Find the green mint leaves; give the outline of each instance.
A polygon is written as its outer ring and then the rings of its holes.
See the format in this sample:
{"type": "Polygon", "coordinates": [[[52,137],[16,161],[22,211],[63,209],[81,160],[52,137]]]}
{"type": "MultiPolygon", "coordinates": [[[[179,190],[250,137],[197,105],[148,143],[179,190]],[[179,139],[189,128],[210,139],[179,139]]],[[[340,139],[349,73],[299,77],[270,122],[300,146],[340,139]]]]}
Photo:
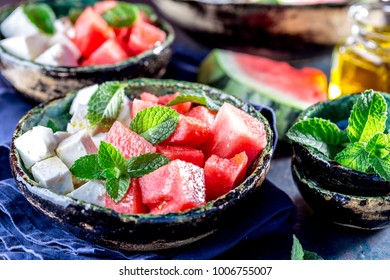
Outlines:
{"type": "Polygon", "coordinates": [[[304,250],[299,240],[296,236],[297,235],[293,234],[293,243],[291,253],[291,260],[323,260],[323,258],[317,254],[317,253],[304,250]]]}
{"type": "Polygon", "coordinates": [[[288,131],[287,136],[290,140],[315,149],[344,166],[351,168],[358,171],[369,173],[373,170],[377,175],[386,180],[390,180],[390,135],[384,133],[386,127],[387,117],[387,104],[383,96],[379,93],[372,90],[367,90],[361,94],[351,110],[351,114],[348,120],[348,125],[345,131],[341,131],[336,125],[327,120],[315,118],[302,120],[298,122],[288,131]]]}
{"type": "Polygon", "coordinates": [[[175,98],[165,105],[170,106],[171,106],[186,102],[190,102],[198,104],[205,106],[209,109],[214,111],[218,111],[221,107],[213,101],[204,91],[200,89],[195,89],[197,90],[184,90],[175,98]]]}
{"type": "Polygon", "coordinates": [[[107,82],[100,85],[97,90],[92,96],[88,104],[88,113],[87,117],[91,125],[101,125],[104,127],[110,127],[117,118],[120,111],[121,106],[124,100],[126,84],[118,82],[107,82]]]}
{"type": "Polygon", "coordinates": [[[162,166],[169,163],[169,159],[160,154],[143,154],[126,160],[122,154],[112,145],[102,141],[99,147],[98,154],[92,154],[84,156],[77,160],[76,161],[70,170],[74,177],[84,180],[105,180],[106,191],[110,198],[114,200],[117,203],[121,201],[129,189],[131,178],[137,178],[150,173],[162,166]]]}
{"type": "Polygon", "coordinates": [[[56,30],[55,29],[54,22],[56,19],[55,13],[49,5],[42,3],[32,4],[23,5],[22,8],[24,13],[31,22],[42,32],[46,34],[51,35],[55,34],[56,30]]]}
{"type": "Polygon", "coordinates": [[[154,107],[147,108],[137,113],[130,125],[130,129],[144,138],[153,145],[155,145],[165,140],[175,131],[179,121],[180,114],[174,110],[170,108],[162,106],[156,106],[154,107]]]}
{"type": "Polygon", "coordinates": [[[138,10],[137,6],[132,4],[123,2],[119,2],[116,6],[110,9],[109,9],[102,14],[103,19],[106,21],[109,26],[116,28],[129,27],[133,25],[133,24],[136,20],[138,16],[138,10]]]}

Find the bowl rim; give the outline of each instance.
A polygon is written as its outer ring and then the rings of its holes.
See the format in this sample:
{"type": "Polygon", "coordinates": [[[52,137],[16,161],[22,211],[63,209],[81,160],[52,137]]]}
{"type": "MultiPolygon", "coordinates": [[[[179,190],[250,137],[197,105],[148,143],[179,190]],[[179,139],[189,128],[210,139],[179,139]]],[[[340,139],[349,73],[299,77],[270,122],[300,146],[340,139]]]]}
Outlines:
{"type": "MultiPolygon", "coordinates": [[[[60,66],[56,66],[38,63],[32,60],[21,58],[11,53],[6,50],[0,45],[0,60],[2,56],[3,56],[25,67],[40,69],[48,71],[64,72],[71,73],[92,73],[98,71],[111,71],[120,68],[128,67],[130,65],[135,65],[141,60],[152,55],[158,55],[164,50],[168,48],[172,45],[174,41],[176,36],[175,31],[173,27],[169,22],[164,19],[160,17],[156,17],[156,19],[152,22],[154,26],[158,27],[167,34],[166,38],[163,43],[153,48],[114,64],[95,65],[87,66],[78,66],[74,67],[60,66]]],[[[24,2],[19,2],[21,3],[16,3],[3,5],[0,9],[0,13],[1,13],[8,9],[15,9],[24,2]]],[[[51,3],[52,6],[54,3],[51,3]]]]}
{"type": "Polygon", "coordinates": [[[171,222],[183,222],[190,221],[202,216],[231,207],[233,202],[240,199],[244,195],[251,191],[254,187],[256,177],[259,177],[262,183],[268,171],[274,151],[273,142],[275,136],[267,119],[249,103],[242,100],[213,87],[197,83],[170,79],[137,78],[121,82],[141,86],[150,86],[177,87],[183,89],[197,87],[212,92],[212,94],[221,95],[235,102],[238,102],[241,106],[245,106],[256,114],[256,118],[260,119],[264,124],[267,134],[267,144],[263,151],[259,154],[256,160],[250,169],[250,173],[241,184],[224,195],[201,206],[183,211],[164,214],[124,214],[116,212],[114,210],[72,198],[66,195],[61,195],[41,186],[27,175],[24,169],[24,166],[14,144],[15,139],[21,134],[23,123],[34,114],[38,114],[40,110],[56,102],[60,102],[66,98],[74,98],[77,91],[70,92],[64,96],[49,100],[38,105],[27,112],[19,121],[13,133],[10,148],[10,163],[14,179],[33,188],[46,193],[58,199],[61,203],[56,203],[49,199],[40,197],[57,205],[62,203],[66,204],[73,204],[97,212],[110,216],[114,216],[123,222],[127,222],[157,224],[171,222]]]}
{"type": "MultiPolygon", "coordinates": [[[[332,169],[336,169],[340,171],[343,176],[349,176],[352,174],[359,177],[364,177],[373,181],[390,182],[380,177],[379,175],[366,173],[349,168],[338,163],[334,160],[329,159],[328,157],[313,148],[306,146],[292,140],[291,139],[293,146],[293,154],[295,155],[296,150],[294,146],[298,146],[306,152],[313,160],[317,160],[319,162],[323,165],[331,165],[332,169]]],[[[340,103],[351,98],[358,98],[359,93],[348,95],[335,99],[318,102],[307,108],[299,114],[295,122],[297,122],[305,118],[310,117],[316,117],[312,115],[319,109],[317,108],[325,106],[328,104],[336,103],[340,103]]],[[[390,93],[380,92],[390,102],[390,93]]],[[[390,115],[387,117],[390,118],[390,115]]]]}

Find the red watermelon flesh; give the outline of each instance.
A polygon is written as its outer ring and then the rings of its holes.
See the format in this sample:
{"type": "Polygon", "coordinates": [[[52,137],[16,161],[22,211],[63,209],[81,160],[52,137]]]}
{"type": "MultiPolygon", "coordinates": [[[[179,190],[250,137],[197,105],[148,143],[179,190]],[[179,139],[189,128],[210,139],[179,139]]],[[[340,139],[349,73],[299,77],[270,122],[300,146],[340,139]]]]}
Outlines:
{"type": "Polygon", "coordinates": [[[157,153],[159,153],[165,156],[171,160],[174,160],[179,159],[183,161],[191,163],[200,167],[203,167],[204,163],[204,155],[202,151],[190,147],[174,146],[161,145],[157,145],[156,147],[157,153]]]}
{"type": "Polygon", "coordinates": [[[167,145],[173,145],[186,146],[196,148],[200,147],[209,140],[210,136],[210,130],[205,123],[195,118],[190,117],[182,115],[180,115],[179,122],[177,127],[175,131],[169,138],[162,142],[162,144],[167,145]]]}
{"type": "Polygon", "coordinates": [[[207,107],[203,106],[197,106],[193,108],[186,114],[186,116],[193,117],[200,120],[200,121],[204,122],[210,129],[215,119],[217,113],[218,112],[209,110],[207,107]]]}
{"type": "MultiPolygon", "coordinates": [[[[192,106],[192,103],[190,102],[186,102],[175,105],[169,107],[175,110],[179,113],[181,114],[185,114],[188,113],[192,106]]],[[[178,92],[174,94],[169,94],[160,96],[159,99],[158,103],[162,105],[165,105],[172,100],[177,97],[180,93],[178,92]]]]}
{"type": "Polygon", "coordinates": [[[147,92],[142,92],[140,95],[140,99],[144,101],[154,102],[155,103],[159,103],[159,97],[157,97],[157,96],[147,92]]]}
{"type": "Polygon", "coordinates": [[[223,158],[230,158],[244,151],[248,158],[248,167],[252,164],[258,155],[265,147],[267,143],[267,137],[264,125],[261,121],[228,103],[224,103],[220,110],[218,112],[211,129],[211,135],[210,140],[206,145],[206,155],[210,155],[214,154],[223,158]]]}
{"type": "Polygon", "coordinates": [[[155,153],[156,148],[143,138],[137,134],[132,131],[122,123],[117,120],[112,126],[105,137],[105,141],[111,144],[119,150],[123,154],[126,159],[146,153],[155,153]]]}
{"type": "Polygon", "coordinates": [[[205,202],[205,188],[204,173],[203,169],[195,165],[179,160],[175,160],[144,176],[139,179],[141,190],[143,203],[149,207],[151,213],[158,214],[182,211],[192,208],[202,206],[205,202]]]}
{"type": "Polygon", "coordinates": [[[225,194],[240,184],[245,178],[247,168],[248,158],[245,153],[246,152],[242,152],[229,159],[222,158],[215,155],[213,155],[207,159],[204,168],[205,175],[206,193],[207,201],[213,200],[225,194]]]}
{"type": "Polygon", "coordinates": [[[297,97],[300,99],[315,103],[319,101],[323,101],[327,99],[327,79],[325,74],[318,69],[310,68],[297,69],[285,62],[276,61],[263,57],[240,53],[235,53],[234,58],[238,64],[246,74],[255,80],[266,81],[267,85],[280,91],[297,97]],[[288,75],[288,78],[283,78],[284,75],[288,75]]]}
{"type": "Polygon", "coordinates": [[[123,49],[116,39],[110,39],[105,42],[96,50],[85,60],[81,64],[82,66],[95,65],[99,65],[114,64],[122,61],[128,59],[127,53],[123,49]]]}
{"type": "Polygon", "coordinates": [[[132,214],[147,213],[148,211],[147,207],[142,203],[142,199],[138,179],[134,178],[131,181],[130,186],[126,194],[122,200],[117,204],[106,194],[105,199],[105,206],[119,213],[126,214],[132,214]]]}
{"type": "Polygon", "coordinates": [[[141,99],[133,99],[132,103],[131,112],[131,118],[134,119],[138,112],[150,107],[158,106],[158,104],[153,102],[140,100],[141,99]]]}

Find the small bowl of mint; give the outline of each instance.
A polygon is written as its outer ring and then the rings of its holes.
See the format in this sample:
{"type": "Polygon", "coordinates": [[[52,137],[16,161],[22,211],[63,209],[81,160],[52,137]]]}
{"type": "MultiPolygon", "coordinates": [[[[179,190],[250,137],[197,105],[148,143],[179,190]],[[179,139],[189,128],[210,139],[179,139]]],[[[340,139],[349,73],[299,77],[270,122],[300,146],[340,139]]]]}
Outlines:
{"type": "Polygon", "coordinates": [[[354,94],[337,99],[318,103],[308,108],[300,114],[296,122],[287,133],[287,137],[292,141],[293,148],[292,167],[292,175],[304,199],[317,214],[337,224],[364,229],[379,229],[388,226],[390,222],[390,94],[367,90],[359,94],[354,94]]]}

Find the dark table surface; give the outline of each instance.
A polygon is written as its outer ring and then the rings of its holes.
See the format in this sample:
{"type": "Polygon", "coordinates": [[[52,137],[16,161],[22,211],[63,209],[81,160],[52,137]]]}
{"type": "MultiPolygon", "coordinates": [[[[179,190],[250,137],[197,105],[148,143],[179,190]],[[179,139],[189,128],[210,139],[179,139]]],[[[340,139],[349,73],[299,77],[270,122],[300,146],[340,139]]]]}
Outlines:
{"type": "MultiPolygon", "coordinates": [[[[366,231],[349,228],[337,225],[324,221],[317,217],[303,199],[293,181],[290,168],[291,160],[291,151],[288,145],[281,143],[278,147],[271,165],[267,178],[279,188],[289,195],[297,208],[297,221],[293,230],[302,244],[305,250],[314,251],[327,260],[390,260],[390,228],[373,231],[366,231]]],[[[293,62],[297,66],[313,66],[321,69],[329,76],[330,58],[330,52],[313,58],[293,62]]],[[[177,40],[183,45],[194,50],[204,51],[203,46],[195,41],[179,28],[175,27],[177,35],[177,40]]],[[[0,4],[19,1],[1,0],[0,4]]],[[[147,0],[140,0],[136,2],[150,2],[147,0]]]]}

